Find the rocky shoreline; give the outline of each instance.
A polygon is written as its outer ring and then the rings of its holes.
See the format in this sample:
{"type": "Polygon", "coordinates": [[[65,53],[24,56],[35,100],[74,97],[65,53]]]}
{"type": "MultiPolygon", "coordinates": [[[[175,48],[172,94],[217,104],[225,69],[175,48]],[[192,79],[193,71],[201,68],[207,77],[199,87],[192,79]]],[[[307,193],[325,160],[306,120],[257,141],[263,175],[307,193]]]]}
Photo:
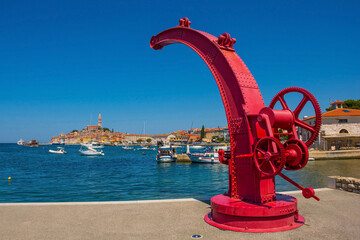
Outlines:
{"type": "Polygon", "coordinates": [[[360,194],[360,179],[351,177],[331,176],[330,175],[327,179],[327,185],[329,188],[342,190],[350,192],[352,192],[360,194]]]}

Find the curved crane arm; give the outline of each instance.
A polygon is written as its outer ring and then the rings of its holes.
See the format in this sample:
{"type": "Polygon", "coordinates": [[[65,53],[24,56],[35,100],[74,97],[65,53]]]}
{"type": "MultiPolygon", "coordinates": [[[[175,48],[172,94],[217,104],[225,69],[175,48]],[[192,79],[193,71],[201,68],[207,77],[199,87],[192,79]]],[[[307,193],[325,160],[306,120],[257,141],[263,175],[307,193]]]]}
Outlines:
{"type": "MultiPolygon", "coordinates": [[[[246,191],[246,189],[237,189],[237,181],[242,172],[247,172],[252,166],[252,158],[244,158],[240,161],[235,162],[235,156],[239,155],[250,154],[256,133],[256,121],[251,121],[251,116],[258,114],[260,110],[265,106],[258,86],[254,78],[244,63],[234,50],[233,45],[236,41],[227,33],[222,34],[218,38],[207,33],[190,28],[190,22],[186,17],[180,20],[180,25],[176,27],[168,29],[151,38],[150,45],[153,49],[157,50],[161,49],[165,46],[176,43],[182,43],[188,46],[196,52],[205,62],[211,71],[219,88],[222,100],[224,105],[228,123],[231,143],[231,154],[232,158],[229,164],[229,185],[230,192],[232,197],[237,197],[239,194],[243,196],[248,194],[240,191],[246,191]]],[[[246,180],[246,184],[252,184],[251,181],[246,180]]]]}

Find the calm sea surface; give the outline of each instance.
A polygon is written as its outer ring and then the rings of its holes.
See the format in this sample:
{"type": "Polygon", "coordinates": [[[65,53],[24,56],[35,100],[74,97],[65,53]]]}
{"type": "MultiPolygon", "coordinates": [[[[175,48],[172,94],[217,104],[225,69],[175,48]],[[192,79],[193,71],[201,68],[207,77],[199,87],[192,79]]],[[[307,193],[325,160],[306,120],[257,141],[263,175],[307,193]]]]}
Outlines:
{"type": "MultiPolygon", "coordinates": [[[[147,150],[144,156],[140,150],[125,150],[120,147],[104,147],[105,156],[97,157],[81,156],[78,150],[80,146],[65,146],[65,150],[69,153],[64,155],[50,154],[48,149],[56,149],[56,146],[41,146],[37,148],[24,147],[13,144],[0,144],[0,202],[61,202],[84,201],[114,201],[185,198],[191,197],[198,198],[210,197],[227,191],[228,181],[227,165],[218,164],[179,164],[173,163],[157,164],[155,160],[156,151],[147,150]],[[9,175],[13,181],[8,182],[9,175]]],[[[360,160],[333,160],[329,161],[319,161],[309,162],[303,170],[293,172],[282,171],[301,185],[317,188],[326,186],[326,176],[333,175],[360,177],[360,160]]],[[[296,190],[297,189],[279,177],[276,177],[276,191],[296,190]]]]}

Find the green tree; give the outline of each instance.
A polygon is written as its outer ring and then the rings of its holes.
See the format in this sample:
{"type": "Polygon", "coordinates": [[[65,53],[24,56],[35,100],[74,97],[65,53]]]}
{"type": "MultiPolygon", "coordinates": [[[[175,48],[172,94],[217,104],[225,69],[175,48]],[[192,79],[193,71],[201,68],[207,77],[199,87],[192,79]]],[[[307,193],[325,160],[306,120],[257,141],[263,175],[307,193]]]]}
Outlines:
{"type": "Polygon", "coordinates": [[[152,142],[152,139],[151,138],[147,138],[146,141],[148,143],[152,142]]]}
{"type": "Polygon", "coordinates": [[[106,131],[110,131],[110,129],[108,128],[103,128],[104,133],[106,131]]]}
{"type": "MultiPolygon", "coordinates": [[[[354,109],[360,109],[360,98],[359,100],[347,99],[349,100],[345,100],[343,104],[343,108],[354,109]]],[[[326,111],[330,111],[333,110],[332,106],[331,106],[327,108],[326,107],[326,111]]]]}
{"type": "Polygon", "coordinates": [[[141,143],[143,140],[139,138],[140,139],[135,140],[138,142],[136,143],[141,143]]]}
{"type": "Polygon", "coordinates": [[[78,130],[74,130],[70,133],[78,132],[78,130]]]}
{"type": "Polygon", "coordinates": [[[358,100],[349,99],[345,101],[344,100],[343,107],[343,108],[356,109],[360,109],[360,99],[358,100]]]}
{"type": "Polygon", "coordinates": [[[202,140],[205,136],[205,128],[203,124],[202,126],[200,136],[200,141],[202,141],[202,140]]]}

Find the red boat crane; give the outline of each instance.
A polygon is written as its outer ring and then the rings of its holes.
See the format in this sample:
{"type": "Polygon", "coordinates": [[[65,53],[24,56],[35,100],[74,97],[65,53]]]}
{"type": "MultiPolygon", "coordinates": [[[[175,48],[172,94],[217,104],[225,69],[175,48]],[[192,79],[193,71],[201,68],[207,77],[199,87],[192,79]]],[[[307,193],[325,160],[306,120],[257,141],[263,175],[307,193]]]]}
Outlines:
{"type": "Polygon", "coordinates": [[[265,105],[257,83],[247,67],[235,51],[234,46],[236,39],[225,33],[217,37],[204,32],[192,29],[188,18],[179,19],[179,25],[161,32],[151,38],[150,45],[153,49],[157,50],[174,43],[183,43],[195,51],[205,62],[211,71],[216,81],[224,105],[229,128],[231,152],[219,152],[220,160],[223,164],[227,164],[229,169],[229,189],[227,193],[211,197],[211,212],[205,216],[205,222],[222,229],[245,232],[273,232],[294,229],[304,224],[305,220],[298,212],[296,197],[275,193],[275,176],[279,175],[292,184],[302,190],[304,197],[319,200],[312,188],[304,188],[280,172],[284,169],[289,170],[300,170],[308,163],[308,148],[317,138],[321,124],[321,111],[318,103],[314,96],[305,89],[294,87],[286,88],[278,93],[267,108],[265,105]],[[299,114],[307,103],[311,103],[315,112],[315,125],[310,125],[299,119],[299,114]],[[302,95],[302,99],[299,104],[294,110],[290,109],[284,97],[287,93],[295,92],[302,95]],[[298,126],[310,132],[310,138],[305,142],[301,141],[297,134],[298,126]],[[284,144],[280,140],[280,135],[287,135],[288,139],[284,144]],[[274,109],[275,104],[279,102],[282,107],[281,111],[274,109]]]}

